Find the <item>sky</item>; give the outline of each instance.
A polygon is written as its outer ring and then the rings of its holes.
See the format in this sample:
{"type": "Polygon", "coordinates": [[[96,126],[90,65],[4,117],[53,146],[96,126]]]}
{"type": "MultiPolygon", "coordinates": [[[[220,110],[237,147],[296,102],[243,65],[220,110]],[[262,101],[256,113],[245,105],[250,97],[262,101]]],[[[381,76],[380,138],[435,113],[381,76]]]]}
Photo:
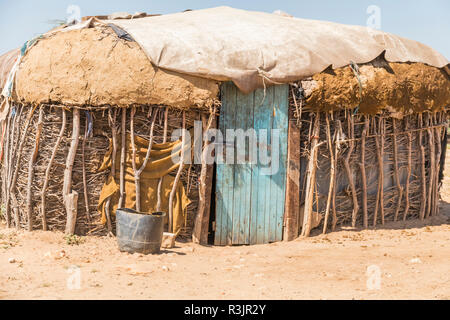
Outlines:
{"type": "Polygon", "coordinates": [[[66,20],[71,14],[67,12],[69,7],[75,5],[80,9],[81,16],[104,15],[116,12],[127,12],[131,13],[140,12],[163,14],[179,12],[188,9],[200,9],[221,6],[227,6],[249,10],[269,12],[281,10],[296,17],[309,19],[324,20],[353,25],[365,25],[369,23],[384,31],[392,33],[427,44],[441,53],[450,60],[450,43],[449,39],[450,23],[449,15],[450,11],[450,0],[444,0],[394,0],[295,0],[240,0],[193,0],[189,1],[173,0],[157,1],[149,0],[41,0],[0,0],[0,28],[2,36],[0,44],[0,55],[12,49],[19,47],[26,41],[56,26],[50,22],[57,20],[66,20]]]}

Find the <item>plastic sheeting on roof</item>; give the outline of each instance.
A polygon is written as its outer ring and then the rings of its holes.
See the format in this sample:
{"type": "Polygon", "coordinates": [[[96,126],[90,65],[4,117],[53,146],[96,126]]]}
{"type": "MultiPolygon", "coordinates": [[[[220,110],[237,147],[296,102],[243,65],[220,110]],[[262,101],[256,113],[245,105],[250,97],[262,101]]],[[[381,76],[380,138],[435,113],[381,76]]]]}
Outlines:
{"type": "Polygon", "coordinates": [[[436,51],[426,45],[394,35],[365,27],[344,25],[330,22],[300,19],[273,14],[240,10],[227,7],[216,8],[151,17],[133,20],[110,20],[106,22],[115,24],[125,30],[138,42],[155,65],[173,71],[210,78],[221,81],[232,80],[242,91],[249,92],[265,84],[276,82],[283,83],[304,78],[322,71],[330,66],[337,68],[347,65],[352,61],[356,63],[365,63],[373,60],[385,51],[385,58],[391,62],[419,62],[440,68],[448,64],[447,59],[436,51]]]}

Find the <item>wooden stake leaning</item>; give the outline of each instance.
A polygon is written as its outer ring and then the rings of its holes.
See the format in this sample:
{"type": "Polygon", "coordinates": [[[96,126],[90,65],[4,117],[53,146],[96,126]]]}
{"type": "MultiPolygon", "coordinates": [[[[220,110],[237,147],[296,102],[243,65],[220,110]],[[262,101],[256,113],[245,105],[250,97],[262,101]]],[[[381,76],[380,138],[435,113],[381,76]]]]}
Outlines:
{"type": "Polygon", "coordinates": [[[78,146],[79,141],[80,129],[80,110],[74,107],[73,112],[73,129],[72,133],[71,144],[68,152],[64,174],[63,194],[64,198],[64,202],[66,209],[67,216],[65,232],[67,234],[74,234],[76,225],[77,213],[78,193],[72,189],[72,182],[73,166],[78,146]]]}
{"type": "Polygon", "coordinates": [[[168,231],[173,234],[173,202],[176,191],[181,175],[183,168],[185,155],[186,151],[185,150],[186,136],[185,132],[186,126],[186,122],[185,111],[183,111],[182,120],[182,132],[181,151],[179,167],[177,174],[173,183],[173,185],[169,198],[169,218],[168,231]]]}
{"type": "Polygon", "coordinates": [[[35,163],[37,159],[39,148],[43,124],[43,119],[44,107],[41,106],[40,108],[38,121],[36,125],[36,129],[35,142],[33,150],[29,160],[28,170],[27,191],[26,199],[27,205],[27,213],[28,227],[28,231],[32,231],[33,227],[33,212],[32,189],[32,185],[34,177],[34,173],[35,163]]]}
{"type": "Polygon", "coordinates": [[[46,193],[48,186],[50,174],[53,164],[55,158],[60,144],[63,138],[66,126],[66,110],[62,107],[62,122],[61,129],[58,136],[57,140],[53,149],[52,154],[46,169],[45,173],[44,182],[41,193],[41,205],[42,227],[45,232],[48,230],[46,215],[46,193]]]}
{"type": "MultiPolygon", "coordinates": [[[[327,231],[328,222],[329,218],[329,214],[331,203],[333,197],[333,193],[335,185],[335,170],[336,172],[335,163],[335,158],[334,154],[336,154],[336,151],[333,151],[333,146],[332,142],[330,125],[329,120],[329,116],[327,112],[326,117],[327,133],[328,143],[328,147],[330,155],[330,160],[331,170],[330,175],[329,190],[328,194],[325,214],[323,230],[324,235],[327,231]]],[[[334,137],[336,140],[336,131],[334,137]]],[[[337,142],[335,145],[337,146],[337,142]]],[[[336,149],[337,151],[337,147],[335,147],[336,149]]]]}

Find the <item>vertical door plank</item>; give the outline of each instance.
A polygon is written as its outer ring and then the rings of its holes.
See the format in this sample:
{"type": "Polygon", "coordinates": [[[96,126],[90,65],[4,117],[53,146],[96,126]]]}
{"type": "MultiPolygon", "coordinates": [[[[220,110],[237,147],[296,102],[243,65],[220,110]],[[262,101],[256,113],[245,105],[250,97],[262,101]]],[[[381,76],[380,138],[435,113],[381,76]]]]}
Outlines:
{"type": "Polygon", "coordinates": [[[277,209],[272,213],[275,220],[271,219],[271,229],[276,232],[271,233],[270,242],[282,241],[283,222],[285,210],[286,179],[287,171],[288,122],[289,121],[288,116],[289,102],[288,104],[289,89],[288,85],[275,86],[274,105],[275,110],[274,115],[274,123],[273,128],[279,129],[279,168],[277,173],[274,177],[275,181],[274,180],[271,187],[275,186],[277,209]]]}
{"type": "MultiPolygon", "coordinates": [[[[251,166],[247,163],[235,163],[235,189],[233,225],[234,230],[233,235],[233,244],[249,244],[249,224],[251,208],[251,185],[252,187],[251,166]]],[[[235,129],[242,129],[244,135],[248,129],[253,129],[253,93],[247,94],[242,94],[238,90],[236,104],[236,118],[235,129]]],[[[236,154],[241,153],[244,157],[245,162],[248,158],[248,147],[246,141],[244,141],[245,145],[243,146],[236,146],[236,154]]]]}

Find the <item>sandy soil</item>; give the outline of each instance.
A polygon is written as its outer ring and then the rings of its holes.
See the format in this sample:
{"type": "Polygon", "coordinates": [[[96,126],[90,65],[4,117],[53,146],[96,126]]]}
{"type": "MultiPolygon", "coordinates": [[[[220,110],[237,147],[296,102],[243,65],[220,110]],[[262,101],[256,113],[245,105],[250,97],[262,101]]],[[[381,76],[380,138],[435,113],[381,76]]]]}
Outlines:
{"type": "Polygon", "coordinates": [[[7,299],[450,299],[450,161],[448,161],[442,193],[441,215],[423,222],[418,221],[390,223],[377,230],[342,230],[331,234],[317,236],[292,242],[248,247],[203,247],[188,243],[177,243],[177,249],[163,251],[160,255],[147,256],[119,253],[114,238],[83,237],[79,245],[68,245],[62,233],[40,232],[18,232],[0,227],[0,299],[7,299]]]}

